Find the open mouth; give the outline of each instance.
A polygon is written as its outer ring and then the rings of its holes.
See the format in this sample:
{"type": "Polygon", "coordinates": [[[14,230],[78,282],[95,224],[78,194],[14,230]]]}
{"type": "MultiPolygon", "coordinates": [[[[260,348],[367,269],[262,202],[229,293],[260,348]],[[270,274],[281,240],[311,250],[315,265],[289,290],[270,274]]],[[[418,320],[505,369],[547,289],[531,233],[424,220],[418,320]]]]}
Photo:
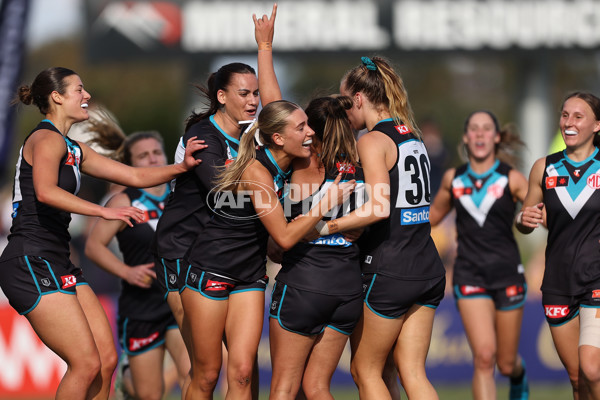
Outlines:
{"type": "Polygon", "coordinates": [[[312,139],[308,139],[307,141],[303,142],[302,146],[306,148],[309,148],[312,143],[312,139]]]}
{"type": "Polygon", "coordinates": [[[87,109],[88,107],[88,103],[83,103],[82,105],[81,103],[81,108],[87,109]]]}
{"type": "Polygon", "coordinates": [[[578,132],[573,130],[566,130],[564,131],[565,135],[570,136],[574,136],[578,134],[578,132]]]}

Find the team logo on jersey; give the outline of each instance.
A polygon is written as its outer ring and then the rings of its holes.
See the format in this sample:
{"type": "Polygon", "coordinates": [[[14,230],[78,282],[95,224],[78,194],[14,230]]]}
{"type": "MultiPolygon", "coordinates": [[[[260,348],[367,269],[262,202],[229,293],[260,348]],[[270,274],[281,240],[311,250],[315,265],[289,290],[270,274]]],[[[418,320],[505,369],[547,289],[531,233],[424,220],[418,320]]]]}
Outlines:
{"type": "Polygon", "coordinates": [[[142,349],[143,347],[148,345],[154,342],[159,336],[159,332],[158,331],[153,333],[149,336],[145,338],[130,338],[129,341],[129,346],[128,346],[130,351],[136,351],[142,349]]]}
{"type": "Polygon", "coordinates": [[[234,287],[234,285],[228,282],[214,281],[210,279],[208,279],[204,290],[207,291],[223,291],[234,287]]]}
{"type": "Polygon", "coordinates": [[[344,162],[345,163],[340,162],[336,162],[336,167],[339,173],[344,173],[355,174],[356,170],[355,166],[350,163],[344,162]]]}
{"type": "Polygon", "coordinates": [[[271,310],[274,311],[275,311],[277,307],[277,302],[278,304],[277,300],[273,300],[271,303],[271,310]]]}
{"type": "Polygon", "coordinates": [[[473,192],[473,188],[471,187],[454,187],[452,190],[454,198],[458,198],[457,199],[464,195],[471,195],[473,192]]]}
{"type": "Polygon", "coordinates": [[[595,190],[600,188],[600,175],[599,173],[595,173],[597,174],[590,175],[587,180],[587,185],[593,189],[595,189],[595,190]]]}
{"type": "Polygon", "coordinates": [[[190,278],[193,283],[195,283],[197,279],[197,274],[196,274],[192,272],[191,274],[190,272],[190,278]]]}
{"type": "Polygon", "coordinates": [[[600,289],[597,289],[592,291],[592,298],[595,299],[600,299],[600,289]]]}
{"type": "Polygon", "coordinates": [[[551,318],[563,318],[569,315],[569,306],[567,305],[545,305],[544,307],[545,309],[545,313],[546,317],[551,318]]]}
{"type": "Polygon", "coordinates": [[[497,199],[500,199],[502,196],[504,192],[504,187],[496,184],[493,184],[488,188],[487,193],[488,193],[497,199]]]}
{"type": "Polygon", "coordinates": [[[479,287],[480,286],[467,285],[463,285],[459,287],[462,294],[462,295],[466,296],[476,294],[481,294],[486,292],[485,288],[479,287]]]}
{"type": "Polygon", "coordinates": [[[365,257],[365,261],[363,261],[367,264],[371,264],[372,260],[372,256],[370,255],[368,255],[365,257]]]}
{"type": "Polygon", "coordinates": [[[49,287],[51,283],[49,279],[47,278],[42,278],[41,281],[42,285],[46,286],[44,287],[49,287]]]}
{"type": "Polygon", "coordinates": [[[169,274],[169,283],[171,284],[175,284],[177,281],[177,276],[174,274],[169,274]]]}
{"type": "Polygon", "coordinates": [[[406,125],[402,124],[403,125],[394,126],[395,129],[402,135],[408,134],[412,132],[411,131],[406,125]]]}
{"type": "Polygon", "coordinates": [[[73,166],[74,165],[79,164],[79,157],[70,152],[68,152],[67,156],[67,160],[65,161],[65,165],[69,165],[73,166]]]}
{"type": "Polygon", "coordinates": [[[62,287],[63,289],[74,286],[76,285],[77,281],[76,277],[73,275],[63,275],[65,276],[61,276],[62,283],[62,287]]]}
{"type": "Polygon", "coordinates": [[[558,187],[564,187],[568,186],[569,180],[569,176],[549,176],[547,177],[546,178],[546,189],[552,189],[558,187]]]}
{"type": "Polygon", "coordinates": [[[158,219],[159,217],[158,212],[155,210],[146,210],[144,213],[143,219],[141,223],[143,223],[147,222],[151,220],[158,219]]]}

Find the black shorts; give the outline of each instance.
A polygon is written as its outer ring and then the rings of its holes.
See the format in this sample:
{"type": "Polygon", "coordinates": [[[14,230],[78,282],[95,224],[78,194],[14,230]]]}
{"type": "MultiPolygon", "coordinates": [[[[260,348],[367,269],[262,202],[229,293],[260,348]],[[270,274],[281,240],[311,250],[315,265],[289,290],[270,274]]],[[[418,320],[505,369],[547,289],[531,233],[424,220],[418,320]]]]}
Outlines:
{"type": "Polygon", "coordinates": [[[193,290],[208,298],[215,300],[227,300],[231,294],[247,291],[265,291],[269,280],[268,275],[253,282],[244,282],[202,270],[189,264],[185,278],[185,287],[193,290]]]}
{"type": "Polygon", "coordinates": [[[166,259],[158,257],[155,257],[155,265],[154,269],[157,276],[157,281],[166,298],[169,292],[179,292],[183,289],[184,283],[182,280],[182,272],[183,259],[166,259]]]}
{"type": "Polygon", "coordinates": [[[407,280],[399,279],[377,274],[369,273],[371,274],[363,274],[363,289],[364,301],[371,311],[381,317],[391,319],[398,318],[404,315],[412,306],[416,304],[432,308],[437,308],[444,296],[445,286],[445,276],[429,280],[407,280]]]}
{"type": "Polygon", "coordinates": [[[76,295],[76,285],[87,284],[81,269],[72,264],[68,258],[62,263],[52,263],[41,257],[35,256],[19,256],[7,260],[0,263],[0,285],[10,304],[19,314],[27,314],[35,308],[43,295],[57,292],[76,295]]]}
{"type": "Polygon", "coordinates": [[[454,295],[456,300],[475,298],[490,298],[494,303],[496,310],[506,311],[523,307],[526,299],[527,289],[527,285],[524,283],[519,283],[504,288],[494,289],[490,289],[478,286],[470,285],[454,285],[454,295]]]}
{"type": "Polygon", "coordinates": [[[143,321],[125,317],[118,317],[118,332],[119,342],[124,352],[129,356],[133,356],[138,355],[163,345],[165,341],[166,332],[171,329],[179,329],[173,314],[169,314],[168,316],[160,320],[154,321],[143,321]]]}
{"type": "Polygon", "coordinates": [[[315,335],[321,333],[327,326],[349,336],[355,327],[361,315],[362,309],[362,295],[359,293],[355,295],[327,295],[294,288],[276,281],[273,289],[269,314],[270,318],[276,319],[281,327],[292,332],[303,335],[315,335]]]}
{"type": "Polygon", "coordinates": [[[573,296],[544,293],[542,295],[542,304],[544,309],[546,320],[550,326],[559,326],[568,322],[579,315],[580,307],[587,307],[600,308],[600,289],[597,290],[591,290],[585,293],[579,295],[573,296]]]}

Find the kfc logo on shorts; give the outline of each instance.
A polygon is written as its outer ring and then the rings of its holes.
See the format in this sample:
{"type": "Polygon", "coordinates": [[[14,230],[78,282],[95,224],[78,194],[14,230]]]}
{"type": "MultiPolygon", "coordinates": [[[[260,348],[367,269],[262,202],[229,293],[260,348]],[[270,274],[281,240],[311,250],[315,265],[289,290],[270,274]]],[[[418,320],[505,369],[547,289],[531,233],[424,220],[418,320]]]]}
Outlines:
{"type": "Polygon", "coordinates": [[[64,275],[66,276],[61,276],[62,283],[62,287],[63,289],[71,287],[76,285],[77,281],[75,276],[73,275],[64,275]]]}
{"type": "Polygon", "coordinates": [[[561,318],[566,317],[569,313],[569,307],[566,305],[546,305],[544,306],[545,310],[545,313],[546,317],[551,318],[561,318]]]}
{"type": "Polygon", "coordinates": [[[128,346],[130,351],[135,351],[139,350],[155,341],[159,336],[159,332],[154,332],[149,336],[145,338],[130,338],[129,341],[129,346],[128,346]]]}
{"type": "Polygon", "coordinates": [[[469,295],[476,294],[485,293],[485,289],[481,287],[477,286],[467,285],[462,285],[460,288],[462,294],[466,296],[469,295]]]}
{"type": "Polygon", "coordinates": [[[592,291],[592,298],[595,299],[600,299],[600,289],[597,289],[592,291]]]}
{"type": "Polygon", "coordinates": [[[213,281],[209,279],[208,278],[205,289],[207,291],[221,291],[225,290],[229,288],[233,288],[235,286],[232,284],[227,282],[213,281]]]}
{"type": "Polygon", "coordinates": [[[503,194],[504,190],[504,189],[502,186],[494,184],[495,185],[492,185],[488,188],[487,193],[491,195],[497,199],[501,198],[503,194]]]}
{"type": "Polygon", "coordinates": [[[518,295],[518,290],[516,285],[513,285],[506,288],[506,294],[508,298],[518,295]]]}

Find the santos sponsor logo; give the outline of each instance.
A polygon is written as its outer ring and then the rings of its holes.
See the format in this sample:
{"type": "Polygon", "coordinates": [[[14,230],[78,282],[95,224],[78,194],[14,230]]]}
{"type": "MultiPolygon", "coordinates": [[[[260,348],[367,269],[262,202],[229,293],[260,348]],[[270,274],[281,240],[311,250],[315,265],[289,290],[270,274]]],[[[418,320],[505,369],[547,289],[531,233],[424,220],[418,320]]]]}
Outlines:
{"type": "Polygon", "coordinates": [[[319,245],[338,246],[348,247],[352,245],[352,243],[347,241],[342,234],[334,234],[329,236],[321,237],[311,242],[311,243],[319,245]]]}
{"type": "Polygon", "coordinates": [[[411,209],[403,209],[401,212],[401,225],[407,225],[420,224],[429,222],[429,206],[424,206],[426,207],[422,207],[411,209]]]}

